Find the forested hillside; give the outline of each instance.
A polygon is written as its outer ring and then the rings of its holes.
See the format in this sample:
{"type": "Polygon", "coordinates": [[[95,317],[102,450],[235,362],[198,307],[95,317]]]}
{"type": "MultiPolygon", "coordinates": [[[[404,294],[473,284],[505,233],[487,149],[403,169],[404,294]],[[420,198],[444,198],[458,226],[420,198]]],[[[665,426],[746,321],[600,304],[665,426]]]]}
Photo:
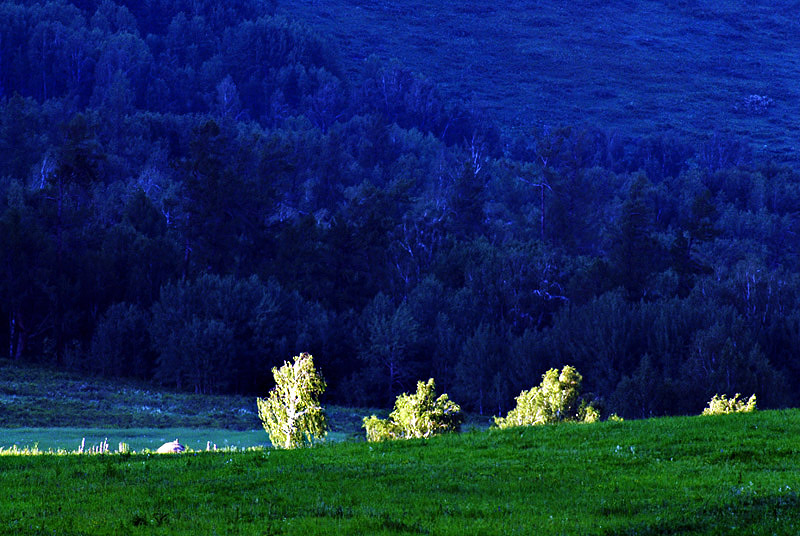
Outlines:
{"type": "MultiPolygon", "coordinates": [[[[745,139],[714,129],[697,138],[655,129],[647,134],[611,130],[592,120],[521,130],[467,95],[455,99],[433,72],[419,73],[403,65],[400,50],[353,60],[346,39],[293,16],[291,6],[272,0],[52,0],[0,1],[0,339],[10,360],[48,363],[111,377],[136,377],[177,389],[206,393],[264,394],[270,385],[270,369],[302,351],[312,352],[329,385],[328,398],[345,404],[384,405],[428,376],[466,409],[488,413],[508,410],[519,391],[535,385],[549,366],[574,365],[604,409],[629,417],[698,412],[714,393],[757,393],[760,406],[800,405],[800,286],[798,238],[800,175],[790,164],[768,160],[745,139]]],[[[772,104],[757,94],[735,105],[744,118],[771,114],[772,104]]]]}

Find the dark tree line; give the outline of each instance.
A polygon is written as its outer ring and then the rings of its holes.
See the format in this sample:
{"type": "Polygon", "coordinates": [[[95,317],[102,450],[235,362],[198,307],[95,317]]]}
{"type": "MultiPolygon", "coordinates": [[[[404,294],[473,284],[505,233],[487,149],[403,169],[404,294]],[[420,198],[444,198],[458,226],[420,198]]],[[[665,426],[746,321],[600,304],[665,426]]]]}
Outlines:
{"type": "Polygon", "coordinates": [[[273,2],[147,1],[0,1],[0,315],[0,338],[10,359],[51,363],[101,375],[134,377],[197,392],[264,393],[272,367],[303,351],[315,355],[337,402],[384,405],[428,376],[469,410],[505,412],[521,390],[536,385],[545,369],[571,364],[583,373],[584,385],[607,409],[628,417],[698,412],[714,393],[756,392],[761,406],[798,405],[800,328],[797,230],[800,177],[793,167],[751,160],[747,146],[719,132],[696,144],[665,133],[641,140],[582,126],[540,130],[510,138],[466,102],[446,102],[432,82],[396,63],[370,57],[358,74],[343,71],[331,42],[312,29],[274,14],[273,2]]]}

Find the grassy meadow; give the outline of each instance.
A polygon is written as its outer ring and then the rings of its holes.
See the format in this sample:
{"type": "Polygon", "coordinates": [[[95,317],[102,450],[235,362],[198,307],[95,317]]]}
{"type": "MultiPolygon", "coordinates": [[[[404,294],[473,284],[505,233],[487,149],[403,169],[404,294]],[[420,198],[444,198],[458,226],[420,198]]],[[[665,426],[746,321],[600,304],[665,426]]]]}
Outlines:
{"type": "Polygon", "coordinates": [[[179,534],[574,534],[579,535],[680,534],[796,534],[800,532],[800,410],[768,411],[722,416],[669,418],[589,424],[566,424],[505,430],[487,429],[484,421],[473,416],[463,433],[426,440],[366,443],[358,426],[367,409],[329,408],[332,439],[312,448],[292,451],[272,450],[262,428],[245,426],[245,410],[255,403],[245,397],[197,397],[142,389],[134,383],[119,383],[0,362],[0,522],[0,534],[30,535],[179,534]],[[118,423],[145,422],[143,400],[161,400],[163,417],[149,426],[129,427],[118,423]],[[189,449],[181,455],[155,455],[153,449],[177,436],[189,449]],[[107,441],[107,454],[75,454],[83,440],[85,453],[107,441]],[[14,404],[38,409],[27,422],[14,404]],[[59,427],[56,423],[84,422],[82,426],[59,427]],[[100,420],[98,407],[110,414],[100,420]],[[118,452],[121,441],[131,451],[118,452]],[[218,450],[206,450],[210,441],[218,450]],[[87,414],[78,409],[82,400],[87,414]]]}
{"type": "MultiPolygon", "coordinates": [[[[255,397],[198,395],[157,390],[147,385],[129,381],[113,381],[35,366],[19,366],[0,360],[0,449],[37,449],[41,451],[77,450],[83,441],[86,450],[107,441],[110,450],[115,451],[122,442],[134,451],[153,450],[165,442],[179,438],[181,443],[194,450],[205,450],[209,444],[219,448],[240,449],[270,445],[269,439],[258,418],[255,397]]],[[[327,412],[331,430],[327,439],[334,442],[364,437],[361,420],[375,410],[329,406],[327,412]]]]}
{"type": "Polygon", "coordinates": [[[796,161],[800,135],[795,115],[800,71],[800,41],[792,37],[800,31],[796,3],[783,0],[769,3],[703,0],[652,0],[608,2],[585,0],[568,2],[515,0],[489,4],[475,0],[457,0],[453,2],[340,0],[299,0],[279,7],[294,19],[304,20],[325,34],[334,35],[344,53],[344,68],[355,70],[371,53],[383,58],[397,58],[402,64],[442,85],[448,98],[468,100],[513,131],[525,135],[534,127],[590,124],[627,136],[648,136],[671,131],[691,139],[703,139],[717,132],[731,132],[749,141],[757,155],[796,161]],[[764,115],[741,113],[741,102],[752,94],[769,97],[774,103],[764,115]]]}
{"type": "Polygon", "coordinates": [[[127,381],[109,381],[43,367],[13,365],[8,362],[0,362],[0,428],[31,427],[60,427],[64,426],[85,427],[142,428],[196,427],[248,430],[260,427],[254,399],[246,397],[196,395],[155,390],[146,384],[127,381]]]}
{"type": "Polygon", "coordinates": [[[140,454],[0,456],[0,532],[19,535],[138,534],[578,534],[797,534],[800,530],[800,411],[789,410],[711,417],[664,418],[639,421],[570,424],[503,430],[473,431],[431,439],[373,444],[361,442],[332,443],[294,451],[259,449],[236,452],[199,452],[177,455],[140,454]]]}

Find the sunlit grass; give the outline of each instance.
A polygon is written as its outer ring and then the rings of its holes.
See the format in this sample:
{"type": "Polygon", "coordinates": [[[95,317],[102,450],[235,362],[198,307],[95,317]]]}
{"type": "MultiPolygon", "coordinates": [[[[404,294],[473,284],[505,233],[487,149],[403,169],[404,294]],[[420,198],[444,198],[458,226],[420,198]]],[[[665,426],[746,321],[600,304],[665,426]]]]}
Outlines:
{"type": "Polygon", "coordinates": [[[0,456],[0,525],[15,534],[496,534],[797,534],[800,530],[800,443],[800,410],[705,417],[691,417],[464,432],[430,439],[369,444],[362,442],[329,443],[295,451],[259,449],[157,456],[152,454],[113,454],[89,456],[0,456]]]}
{"type": "MultiPolygon", "coordinates": [[[[464,432],[431,439],[368,444],[363,441],[362,418],[374,410],[329,407],[332,430],[326,441],[312,448],[289,451],[271,449],[264,429],[239,430],[199,426],[175,426],[164,428],[99,426],[77,427],[24,427],[24,419],[4,421],[14,426],[0,429],[0,534],[412,534],[653,534],[800,534],[800,410],[709,416],[487,430],[485,420],[472,416],[464,432]],[[188,447],[184,454],[154,455],[160,444],[177,439],[188,447]]],[[[102,400],[115,384],[66,375],[42,376],[38,391],[29,377],[40,375],[36,370],[5,368],[0,383],[4,395],[22,395],[60,423],[57,386],[77,381],[84,386],[84,400],[102,400]]],[[[164,392],[175,408],[197,412],[197,400],[164,392]]],[[[235,399],[216,398],[215,404],[236,409],[235,399]]]]}

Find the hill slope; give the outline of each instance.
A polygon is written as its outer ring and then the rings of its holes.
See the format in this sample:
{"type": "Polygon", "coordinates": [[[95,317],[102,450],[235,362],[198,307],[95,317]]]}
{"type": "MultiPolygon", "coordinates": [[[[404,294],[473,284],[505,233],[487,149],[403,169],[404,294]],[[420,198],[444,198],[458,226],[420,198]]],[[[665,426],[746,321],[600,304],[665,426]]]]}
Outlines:
{"type": "Polygon", "coordinates": [[[375,444],[347,443],[294,451],[261,451],[170,456],[122,455],[92,456],[0,456],[0,524],[20,534],[60,533],[193,534],[592,534],[797,534],[800,524],[798,436],[800,432],[800,412],[794,410],[719,417],[666,418],[632,422],[552,426],[461,434],[429,440],[375,444]]]}
{"type": "MultiPolygon", "coordinates": [[[[262,393],[272,367],[303,351],[316,355],[333,401],[352,406],[390,406],[395,396],[431,376],[463,408],[480,413],[506,413],[518,392],[537,384],[548,368],[573,365],[585,378],[584,391],[624,418],[698,413],[714,394],[755,393],[762,407],[800,406],[800,241],[800,175],[798,167],[754,160],[738,138],[713,133],[738,124],[746,134],[791,145],[794,46],[783,31],[797,28],[789,3],[774,4],[768,9],[700,2],[514,3],[499,8],[461,0],[434,8],[418,2],[281,2],[284,16],[266,17],[271,0],[80,1],[0,3],[0,260],[0,342],[10,359],[117,377],[131,377],[194,393],[262,393]],[[500,137],[496,126],[398,63],[364,58],[373,52],[405,62],[443,84],[452,97],[472,99],[519,136],[500,137]],[[531,133],[537,126],[591,122],[608,131],[578,127],[531,133]]],[[[10,391],[9,425],[36,416],[46,425],[106,420],[105,425],[158,426],[168,405],[147,390],[134,401],[68,384],[27,394],[10,391]],[[132,406],[147,410],[128,417],[132,406]]]]}
{"type": "MultiPolygon", "coordinates": [[[[0,359],[0,429],[21,428],[29,429],[52,428],[48,436],[58,435],[57,430],[64,427],[105,428],[120,429],[143,428],[151,429],[182,428],[199,430],[211,428],[242,431],[255,430],[263,435],[254,397],[230,395],[200,395],[163,390],[137,382],[121,380],[110,380],[34,366],[19,366],[0,359]]],[[[327,408],[332,434],[338,439],[362,436],[361,421],[371,410],[343,408],[334,406],[327,408]]],[[[7,447],[15,442],[0,437],[0,447],[7,447]]],[[[50,445],[44,440],[39,446],[45,451],[50,445]]],[[[8,432],[17,439],[27,434],[8,432]]],[[[32,447],[34,441],[21,443],[32,447]]],[[[60,447],[65,448],[61,442],[56,442],[60,447]]]]}
{"type": "Polygon", "coordinates": [[[33,366],[16,366],[0,360],[0,427],[50,427],[57,426],[124,427],[141,427],[158,428],[182,426],[189,427],[213,427],[243,430],[260,428],[253,399],[239,396],[213,396],[172,393],[146,387],[142,384],[128,381],[113,381],[33,366]]]}
{"type": "Polygon", "coordinates": [[[738,0],[727,2],[696,0],[598,2],[594,0],[568,2],[518,0],[491,5],[475,0],[456,0],[451,2],[343,0],[301,0],[281,9],[338,38],[351,69],[356,69],[369,54],[395,58],[441,84],[453,99],[467,98],[517,133],[528,133],[532,126],[589,124],[628,135],[647,136],[670,130],[701,139],[717,131],[727,131],[747,138],[757,154],[796,161],[800,139],[796,105],[800,72],[800,41],[794,38],[800,30],[794,2],[755,3],[738,0]],[[774,102],[763,115],[747,112],[744,102],[749,95],[765,96],[774,102]]]}

